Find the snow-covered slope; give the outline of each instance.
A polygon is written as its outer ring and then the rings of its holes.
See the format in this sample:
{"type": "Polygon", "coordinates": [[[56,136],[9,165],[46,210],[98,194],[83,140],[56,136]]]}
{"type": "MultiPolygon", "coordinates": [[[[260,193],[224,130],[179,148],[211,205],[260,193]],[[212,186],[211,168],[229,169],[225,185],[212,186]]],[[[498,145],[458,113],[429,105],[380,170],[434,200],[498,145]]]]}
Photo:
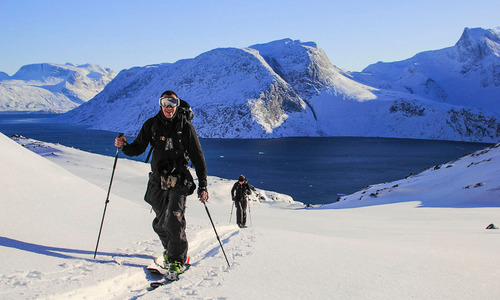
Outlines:
{"type": "Polygon", "coordinates": [[[353,73],[354,77],[358,80],[374,87],[409,92],[439,102],[468,107],[474,107],[500,114],[500,27],[492,29],[466,28],[458,42],[452,47],[439,50],[429,51],[420,53],[409,59],[397,62],[386,63],[380,62],[369,66],[360,73],[353,73]]]}
{"type": "Polygon", "coordinates": [[[101,91],[116,75],[113,71],[96,65],[88,64],[76,66],[71,64],[60,65],[44,63],[23,66],[11,77],[0,74],[0,111],[33,111],[56,112],[65,112],[72,109],[89,100],[101,91]]]}
{"type": "MultiPolygon", "coordinates": [[[[298,209],[303,205],[278,201],[251,201],[250,228],[242,229],[228,222],[231,210],[230,191],[233,181],[209,177],[210,200],[207,204],[231,264],[228,268],[204,208],[193,196],[189,196],[186,215],[188,240],[192,266],[179,281],[152,291],[147,290],[149,283],[160,278],[149,275],[145,268],[163,249],[150,226],[153,217],[147,204],[142,200],[149,169],[147,164],[120,158],[118,161],[97,258],[92,259],[114,158],[87,153],[63,146],[22,139],[16,139],[24,148],[0,134],[0,229],[0,299],[177,299],[182,298],[205,299],[320,299],[324,298],[355,299],[499,299],[500,291],[496,274],[500,266],[497,256],[500,245],[499,230],[485,230],[489,223],[500,224],[500,187],[498,181],[500,174],[500,146],[496,146],[397,182],[372,187],[349,196],[344,200],[323,209],[298,209]]],[[[274,194],[278,200],[284,195],[274,194]]]]}
{"type": "Polygon", "coordinates": [[[464,156],[457,160],[429,168],[419,173],[398,181],[370,186],[354,194],[341,198],[339,202],[324,206],[324,208],[336,208],[355,207],[393,203],[410,202],[419,202],[419,207],[455,207],[459,208],[470,207],[500,207],[500,143],[496,145],[464,156]]]}
{"type": "MultiPolygon", "coordinates": [[[[364,136],[397,137],[467,141],[497,142],[500,137],[499,113],[493,109],[480,110],[487,107],[464,100],[452,102],[437,101],[425,94],[412,93],[407,89],[377,84],[382,79],[365,80],[366,75],[354,75],[332,65],[325,53],[314,43],[285,39],[242,49],[228,48],[214,50],[204,53],[193,59],[182,60],[172,64],[161,64],[124,70],[95,98],[62,117],[64,121],[85,123],[95,128],[136,134],[147,117],[153,116],[158,110],[157,99],[164,90],[172,89],[191,104],[195,112],[194,123],[201,137],[244,138],[268,138],[288,136],[364,136]]],[[[469,87],[473,87],[477,73],[464,77],[469,87]]],[[[446,74],[447,84],[451,86],[462,84],[446,74]]],[[[490,87],[488,96],[499,95],[498,88],[490,87]]],[[[481,93],[483,86],[468,91],[481,93]]],[[[490,73],[483,76],[494,80],[490,73]]]]}

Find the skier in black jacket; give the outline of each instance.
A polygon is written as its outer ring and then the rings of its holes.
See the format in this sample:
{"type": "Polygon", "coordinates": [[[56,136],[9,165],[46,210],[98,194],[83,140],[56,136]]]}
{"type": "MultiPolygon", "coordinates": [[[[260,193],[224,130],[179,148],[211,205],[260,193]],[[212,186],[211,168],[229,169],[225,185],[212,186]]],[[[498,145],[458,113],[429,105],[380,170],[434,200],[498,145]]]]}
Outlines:
{"type": "Polygon", "coordinates": [[[246,217],[247,199],[247,195],[251,194],[250,186],[244,175],[240,175],[238,181],[233,186],[231,193],[233,201],[235,202],[237,219],[237,223],[240,228],[246,227],[246,217]]]}
{"type": "Polygon", "coordinates": [[[191,160],[195,168],[198,179],[198,197],[201,202],[207,201],[209,197],[207,189],[207,173],[204,155],[195,129],[191,123],[187,121],[186,113],[192,113],[188,104],[178,98],[174,91],[166,91],[161,96],[159,102],[161,109],[158,114],[145,122],[135,140],[129,144],[124,136],[115,138],[115,146],[121,149],[126,156],[136,156],[144,153],[150,143],[153,151],[148,184],[144,200],[151,205],[156,215],[153,221],[153,229],[158,235],[164,248],[165,267],[169,269],[170,273],[182,273],[187,257],[188,243],[185,232],[186,224],[185,215],[186,197],[194,192],[196,186],[187,167],[189,161],[191,160]]]}

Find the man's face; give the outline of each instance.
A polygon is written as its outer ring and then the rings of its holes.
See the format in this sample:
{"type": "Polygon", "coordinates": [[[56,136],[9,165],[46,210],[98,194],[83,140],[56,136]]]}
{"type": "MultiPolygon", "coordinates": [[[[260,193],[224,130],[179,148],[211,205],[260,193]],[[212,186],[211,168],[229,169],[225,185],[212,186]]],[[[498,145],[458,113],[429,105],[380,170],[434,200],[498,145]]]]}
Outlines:
{"type": "Polygon", "coordinates": [[[173,95],[168,95],[170,96],[165,96],[160,98],[159,102],[161,106],[162,110],[163,113],[166,118],[171,119],[174,115],[176,111],[177,106],[180,104],[180,100],[176,97],[173,95]]]}
{"type": "Polygon", "coordinates": [[[162,111],[165,117],[169,119],[170,119],[174,116],[176,109],[176,107],[172,107],[166,106],[168,107],[162,106],[162,111]]]}

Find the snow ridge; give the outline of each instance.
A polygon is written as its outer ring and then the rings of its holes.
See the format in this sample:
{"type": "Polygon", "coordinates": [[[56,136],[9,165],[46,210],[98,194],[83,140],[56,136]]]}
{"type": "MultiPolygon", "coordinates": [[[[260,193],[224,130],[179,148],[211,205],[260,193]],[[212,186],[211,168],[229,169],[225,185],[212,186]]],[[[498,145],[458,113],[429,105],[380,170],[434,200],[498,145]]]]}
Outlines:
{"type": "Polygon", "coordinates": [[[397,62],[386,63],[380,62],[369,66],[360,73],[353,73],[354,78],[362,82],[376,87],[398,91],[420,96],[438,102],[461,106],[478,108],[500,114],[500,27],[494,29],[466,28],[458,42],[452,47],[439,50],[429,51],[420,53],[409,59],[397,62]]]}
{"type": "Polygon", "coordinates": [[[500,81],[500,59],[498,55],[498,30],[467,29],[454,47],[421,53],[405,61],[390,63],[378,63],[368,67],[361,73],[349,73],[332,65],[325,53],[315,43],[286,39],[241,49],[231,48],[214,49],[191,59],[182,60],[172,64],[160,64],[123,70],[106,88],[93,99],[61,117],[62,120],[87,124],[95,128],[136,134],[145,120],[158,112],[157,98],[164,90],[172,89],[191,104],[196,116],[193,121],[200,137],[223,138],[271,138],[291,136],[371,136],[487,142],[497,142],[500,137],[499,109],[500,81]],[[416,106],[421,113],[412,113],[416,106]]]}
{"type": "Polygon", "coordinates": [[[103,89],[116,75],[113,71],[97,65],[87,64],[78,66],[68,63],[64,65],[43,63],[23,66],[10,78],[6,73],[0,74],[0,111],[38,111],[59,113],[68,111],[91,99],[103,89]]]}

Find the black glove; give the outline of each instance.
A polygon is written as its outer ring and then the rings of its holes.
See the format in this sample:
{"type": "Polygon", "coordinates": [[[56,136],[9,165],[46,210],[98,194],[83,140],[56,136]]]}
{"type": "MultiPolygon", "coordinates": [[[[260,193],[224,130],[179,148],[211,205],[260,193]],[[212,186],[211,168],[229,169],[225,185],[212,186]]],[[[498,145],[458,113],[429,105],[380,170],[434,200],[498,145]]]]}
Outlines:
{"type": "Polygon", "coordinates": [[[201,197],[202,192],[204,191],[208,193],[207,187],[203,187],[199,186],[197,191],[198,197],[201,197]]]}

